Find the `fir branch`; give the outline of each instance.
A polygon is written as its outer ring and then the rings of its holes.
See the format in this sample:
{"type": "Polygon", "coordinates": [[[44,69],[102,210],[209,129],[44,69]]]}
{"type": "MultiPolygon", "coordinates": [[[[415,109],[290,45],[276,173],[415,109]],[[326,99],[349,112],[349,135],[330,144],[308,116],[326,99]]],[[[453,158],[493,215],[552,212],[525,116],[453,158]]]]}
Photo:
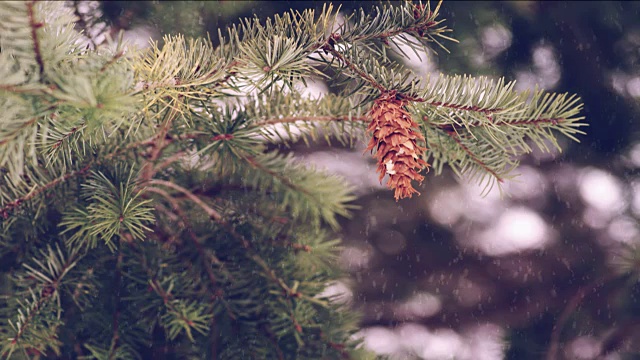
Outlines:
{"type": "Polygon", "coordinates": [[[216,210],[212,208],[203,201],[188,190],[174,183],[168,181],[156,179],[152,179],[147,182],[147,184],[152,185],[160,185],[164,186],[169,187],[182,193],[186,196],[192,201],[204,210],[209,217],[214,220],[218,222],[222,222],[223,221],[222,217],[216,210]]]}
{"type": "MultiPolygon", "coordinates": [[[[561,118],[542,118],[538,119],[518,119],[507,122],[492,122],[492,127],[499,127],[520,126],[522,125],[527,126],[531,125],[537,127],[548,125],[555,126],[567,121],[567,119],[561,118]]],[[[426,116],[422,116],[425,124],[432,125],[446,132],[459,132],[469,128],[472,128],[484,126],[484,124],[476,122],[472,122],[464,125],[454,123],[452,124],[431,124],[426,116]]]]}
{"type": "Polygon", "coordinates": [[[483,108],[479,106],[475,105],[470,106],[466,106],[458,104],[435,101],[429,102],[421,98],[414,98],[404,95],[404,97],[411,101],[416,102],[424,102],[431,106],[438,107],[442,107],[456,110],[469,111],[481,113],[487,115],[487,119],[491,119],[490,115],[495,113],[499,113],[505,110],[501,108],[483,108]]]}
{"type": "MultiPolygon", "coordinates": [[[[38,314],[41,308],[49,301],[49,297],[39,296],[35,302],[26,309],[27,316],[22,318],[19,324],[18,331],[13,337],[8,339],[9,341],[9,345],[5,346],[0,355],[6,355],[9,359],[14,352],[16,347],[20,345],[20,340],[28,329],[30,329],[30,326],[38,314]]],[[[32,293],[33,299],[36,299],[36,295],[32,293]]],[[[28,304],[28,300],[24,302],[28,304]]],[[[25,350],[25,346],[21,349],[25,350]]]]}
{"type": "Polygon", "coordinates": [[[499,183],[503,183],[503,178],[497,173],[468,148],[460,139],[458,134],[454,132],[446,132],[446,134],[454,140],[460,147],[471,159],[475,163],[479,166],[484,170],[493,176],[499,183]]]}
{"type": "Polygon", "coordinates": [[[55,337],[61,314],[60,294],[59,294],[63,279],[73,267],[75,267],[82,255],[78,252],[72,251],[68,256],[64,255],[59,247],[53,248],[49,245],[46,250],[41,250],[40,255],[45,259],[34,259],[36,266],[24,264],[25,272],[17,278],[24,285],[27,279],[36,284],[28,288],[32,301],[26,300],[21,304],[27,315],[20,312],[16,323],[10,323],[15,331],[15,335],[8,339],[8,344],[0,351],[0,355],[5,354],[9,357],[21,343],[26,342],[21,348],[32,347],[43,353],[46,347],[55,347],[56,341],[55,337]],[[42,310],[53,300],[57,301],[57,321],[45,318],[51,314],[42,314],[42,310]],[[35,323],[39,316],[43,317],[44,328],[35,323]],[[43,340],[43,343],[34,343],[33,341],[43,340]],[[28,336],[33,338],[30,340],[24,338],[28,336]],[[42,339],[43,335],[47,339],[42,339]]]}
{"type": "Polygon", "coordinates": [[[179,329],[184,329],[189,339],[194,342],[194,340],[191,330],[192,328],[201,333],[207,328],[203,320],[207,319],[211,316],[196,314],[191,318],[185,313],[192,307],[191,304],[186,305],[187,309],[183,308],[182,302],[174,297],[169,291],[165,290],[156,277],[151,269],[147,266],[145,261],[142,259],[141,264],[146,271],[149,277],[149,285],[162,299],[164,305],[169,311],[163,318],[166,322],[165,326],[169,328],[168,338],[174,340],[179,333],[179,329]],[[178,324],[173,323],[170,316],[174,316],[179,320],[178,324]]]}
{"type": "MultiPolygon", "coordinates": [[[[207,253],[194,232],[193,227],[185,214],[174,197],[165,191],[154,187],[148,187],[147,191],[156,193],[160,195],[171,204],[172,210],[178,215],[177,219],[186,230],[189,237],[192,243],[196,249],[205,269],[213,293],[212,297],[222,301],[230,318],[235,320],[236,316],[229,305],[219,293],[218,281],[211,268],[209,259],[212,259],[215,264],[223,268],[223,264],[215,255],[207,253]]],[[[225,273],[229,279],[233,280],[233,276],[227,272],[225,273]]]]}
{"type": "MultiPolygon", "coordinates": [[[[111,59],[110,59],[100,68],[98,72],[100,73],[104,73],[108,68],[119,60],[124,54],[124,50],[120,50],[113,55],[111,59]]],[[[90,40],[93,41],[93,39],[90,40]]]]}
{"type": "Polygon", "coordinates": [[[164,149],[169,143],[167,140],[167,134],[172,125],[173,120],[177,117],[179,111],[174,108],[170,108],[161,125],[154,138],[152,151],[145,165],[143,166],[142,175],[142,180],[150,180],[154,175],[156,171],[154,163],[161,155],[164,149]]]}
{"type": "Polygon", "coordinates": [[[44,185],[34,187],[29,193],[22,197],[18,198],[13,201],[7,203],[4,207],[0,208],[0,215],[4,219],[8,219],[10,212],[14,210],[21,205],[41,194],[66,181],[71,178],[79,176],[85,176],[90,168],[90,164],[88,164],[81,168],[81,169],[70,172],[62,176],[52,180],[44,185]]]}
{"type": "MultiPolygon", "coordinates": [[[[166,168],[177,161],[184,158],[187,154],[185,151],[179,151],[167,157],[160,163],[154,166],[153,170],[154,174],[161,170],[166,168]]],[[[168,146],[168,142],[167,140],[167,144],[168,146]]]]}
{"type": "MultiPolygon", "coordinates": [[[[335,49],[335,47],[329,44],[322,49],[330,53],[355,74],[363,80],[367,82],[381,93],[385,93],[389,90],[376,81],[369,73],[362,69],[353,62],[348,59],[340,52],[335,49]]],[[[339,39],[339,34],[332,34],[332,37],[338,37],[339,39]]]]}
{"type": "Polygon", "coordinates": [[[352,121],[356,122],[369,121],[367,118],[359,116],[337,115],[339,116],[293,116],[278,118],[273,118],[260,121],[252,124],[249,128],[266,126],[270,125],[288,123],[294,123],[299,121],[310,122],[339,122],[352,121]]]}
{"type": "Polygon", "coordinates": [[[36,20],[34,12],[34,6],[37,1],[33,0],[26,4],[29,20],[29,25],[31,29],[31,35],[33,43],[33,50],[35,57],[36,62],[38,66],[38,71],[40,76],[41,82],[44,77],[45,67],[40,47],[40,43],[38,35],[38,30],[44,26],[43,23],[36,20]]]}
{"type": "MultiPolygon", "coordinates": [[[[230,234],[235,238],[240,241],[240,244],[250,253],[250,258],[260,266],[268,277],[283,290],[286,295],[294,297],[303,297],[313,302],[317,302],[317,300],[309,298],[296,291],[293,290],[288,286],[279,278],[274,270],[270,268],[266,261],[264,261],[252,247],[250,242],[235,230],[232,225],[225,221],[219,213],[189,191],[173,183],[161,180],[153,179],[148,183],[166,186],[181,192],[206,212],[208,216],[220,225],[230,234]]],[[[168,194],[164,196],[169,196],[168,194]]]]}
{"type": "MultiPolygon", "coordinates": [[[[11,93],[22,94],[35,96],[46,95],[52,95],[54,90],[57,90],[57,86],[53,85],[53,84],[45,86],[34,86],[33,84],[23,85],[18,85],[0,84],[0,90],[5,91],[11,93]]],[[[54,109],[54,107],[51,107],[50,110],[54,109]]]]}
{"type": "Polygon", "coordinates": [[[418,46],[427,49],[430,42],[434,42],[444,50],[448,51],[435,37],[455,42],[458,41],[443,34],[452,31],[445,26],[437,27],[445,20],[439,20],[439,10],[442,3],[440,0],[433,11],[428,4],[413,4],[408,1],[399,6],[390,6],[374,7],[374,15],[368,15],[361,9],[352,15],[353,24],[347,23],[342,26],[342,38],[348,43],[369,42],[373,40],[380,40],[387,48],[391,42],[398,44],[407,44],[415,51],[418,46]],[[415,40],[410,40],[407,35],[412,36],[415,40]]]}

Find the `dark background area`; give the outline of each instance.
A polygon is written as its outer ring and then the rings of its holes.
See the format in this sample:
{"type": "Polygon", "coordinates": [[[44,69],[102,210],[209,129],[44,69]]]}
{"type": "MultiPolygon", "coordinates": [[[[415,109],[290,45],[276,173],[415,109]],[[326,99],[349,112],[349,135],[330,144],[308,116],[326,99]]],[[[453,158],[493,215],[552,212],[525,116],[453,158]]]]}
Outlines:
{"type": "MultiPolygon", "coordinates": [[[[291,147],[299,156],[344,175],[358,189],[360,210],[342,224],[345,248],[341,260],[350,277],[332,287],[363,314],[362,333],[371,349],[398,359],[539,359],[548,356],[570,359],[640,359],[640,260],[638,218],[640,214],[640,148],[639,123],[640,85],[640,2],[559,2],[525,1],[484,2],[445,1],[440,12],[460,44],[448,44],[451,54],[440,51],[415,67],[452,74],[486,75],[517,80],[520,91],[538,84],[550,91],[580,94],[588,127],[578,143],[562,140],[563,152],[549,155],[536,152],[523,158],[521,181],[507,184],[503,197],[495,191],[481,198],[481,188],[457,178],[446,169],[440,177],[431,172],[420,190],[423,195],[396,203],[390,192],[378,185],[371,160],[360,149],[332,149],[323,144],[291,147]]],[[[243,17],[256,15],[263,18],[289,10],[321,9],[324,3],[307,1],[141,2],[112,1],[99,3],[113,34],[123,28],[130,37],[180,32],[194,37],[214,33],[243,17]]],[[[369,8],[374,2],[338,2],[346,13],[359,6],[369,8]]]]}

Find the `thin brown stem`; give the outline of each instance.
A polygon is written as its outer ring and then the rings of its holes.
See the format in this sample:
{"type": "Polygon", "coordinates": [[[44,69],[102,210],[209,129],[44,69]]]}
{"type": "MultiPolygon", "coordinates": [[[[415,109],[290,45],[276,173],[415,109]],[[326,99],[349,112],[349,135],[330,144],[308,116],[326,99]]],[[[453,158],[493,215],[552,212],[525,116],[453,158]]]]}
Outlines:
{"type": "MultiPolygon", "coordinates": [[[[208,277],[209,281],[214,292],[213,298],[220,299],[225,306],[231,319],[236,319],[236,317],[232,310],[226,301],[222,298],[222,294],[217,286],[217,279],[211,268],[210,263],[211,262],[222,267],[223,263],[214,255],[206,252],[204,248],[193,231],[193,228],[187,219],[187,217],[182,210],[176,199],[164,190],[151,187],[146,190],[160,195],[171,204],[172,209],[177,215],[178,221],[188,233],[190,239],[194,245],[202,262],[208,277]]],[[[233,277],[227,273],[228,278],[232,279],[233,277]]]]}
{"type": "Polygon", "coordinates": [[[50,283],[46,283],[40,292],[40,296],[26,318],[22,323],[18,332],[11,341],[11,344],[14,345],[18,343],[26,330],[30,325],[36,315],[45,303],[49,300],[53,298],[53,296],[58,290],[59,285],[62,278],[67,272],[75,261],[78,254],[74,256],[70,256],[65,263],[60,267],[59,276],[50,283]]]}
{"type": "MultiPolygon", "coordinates": [[[[212,208],[203,201],[198,197],[188,190],[181,186],[168,181],[156,179],[152,179],[147,182],[147,184],[154,185],[159,185],[171,188],[184,194],[188,198],[200,207],[206,212],[209,217],[218,222],[223,221],[222,217],[216,210],[212,208]]],[[[151,189],[147,189],[147,191],[154,191],[151,189]]]]}
{"type": "Polygon", "coordinates": [[[338,51],[332,46],[325,46],[324,49],[329,52],[351,70],[361,78],[371,84],[371,85],[382,93],[389,91],[385,87],[380,84],[372,77],[353,63],[344,57],[343,54],[338,51]]]}
{"type": "Polygon", "coordinates": [[[272,118],[261,121],[255,123],[250,126],[251,128],[283,123],[294,123],[298,121],[317,122],[329,122],[333,121],[340,122],[352,121],[355,122],[366,121],[370,120],[363,116],[358,116],[356,117],[352,116],[342,115],[340,116],[292,116],[280,118],[272,118]]]}
{"type": "Polygon", "coordinates": [[[484,162],[477,157],[465,144],[463,144],[459,136],[456,132],[446,132],[448,136],[454,140],[463,150],[469,157],[470,159],[487,172],[496,178],[498,182],[503,182],[502,176],[500,176],[493,170],[484,162]]]}
{"type": "Polygon", "coordinates": [[[44,26],[44,23],[36,21],[34,10],[35,0],[26,3],[29,21],[29,25],[31,29],[31,33],[33,44],[33,48],[35,56],[36,63],[38,64],[38,69],[41,81],[43,79],[45,68],[41,52],[40,45],[38,37],[37,30],[44,26]]]}
{"type": "Polygon", "coordinates": [[[246,156],[245,159],[251,166],[264,172],[278,179],[282,183],[288,187],[292,189],[300,192],[306,195],[311,196],[313,195],[305,189],[300,187],[293,183],[285,176],[283,176],[272,170],[260,163],[250,156],[246,156]]]}
{"type": "Polygon", "coordinates": [[[20,126],[9,134],[7,138],[0,140],[0,146],[1,146],[7,143],[11,140],[14,140],[8,137],[16,136],[19,132],[23,130],[29,126],[34,124],[37,120],[37,118],[33,118],[29,120],[20,125],[20,126]]]}
{"type": "Polygon", "coordinates": [[[0,90],[16,93],[22,94],[26,94],[36,96],[47,95],[51,95],[52,91],[58,88],[54,85],[51,85],[38,88],[34,88],[30,83],[27,87],[18,86],[14,85],[6,85],[2,84],[4,85],[0,85],[0,90]]]}
{"type": "MultiPolygon", "coordinates": [[[[520,126],[524,125],[527,126],[531,125],[535,126],[546,125],[557,125],[567,120],[563,118],[541,118],[539,119],[521,119],[510,121],[504,121],[496,123],[491,123],[491,127],[500,126],[520,126]]],[[[474,128],[483,126],[487,126],[480,123],[469,123],[464,125],[458,124],[431,124],[444,132],[455,132],[467,129],[468,128],[474,128]]],[[[425,120],[426,123],[430,123],[429,122],[425,120]]]]}
{"type": "Polygon", "coordinates": [[[164,122],[161,125],[160,130],[156,133],[155,140],[152,144],[153,148],[146,163],[143,165],[142,176],[143,181],[152,179],[155,173],[154,163],[161,155],[165,147],[169,145],[171,141],[167,141],[167,135],[173,121],[176,117],[178,113],[175,107],[171,107],[164,122]]]}
{"type": "Polygon", "coordinates": [[[124,55],[124,51],[119,51],[119,52],[115,54],[112,58],[101,67],[99,71],[101,73],[105,72],[108,68],[109,67],[113,64],[120,58],[124,55]]]}
{"type": "Polygon", "coordinates": [[[0,216],[7,220],[9,212],[13,210],[22,204],[32,199],[38,195],[69,179],[73,177],[86,175],[90,167],[90,163],[82,168],[64,175],[64,176],[57,178],[44,185],[38,187],[31,191],[26,195],[6,204],[4,207],[0,208],[0,216]]]}
{"type": "Polygon", "coordinates": [[[500,108],[483,108],[475,105],[469,106],[461,105],[452,103],[440,102],[427,102],[421,98],[412,98],[407,96],[403,96],[408,100],[415,102],[424,102],[428,105],[436,107],[442,107],[457,110],[469,111],[481,113],[486,115],[490,115],[505,110],[500,108]]]}
{"type": "Polygon", "coordinates": [[[184,156],[187,153],[183,151],[180,151],[166,158],[165,160],[154,167],[154,172],[157,172],[167,167],[184,156]]]}

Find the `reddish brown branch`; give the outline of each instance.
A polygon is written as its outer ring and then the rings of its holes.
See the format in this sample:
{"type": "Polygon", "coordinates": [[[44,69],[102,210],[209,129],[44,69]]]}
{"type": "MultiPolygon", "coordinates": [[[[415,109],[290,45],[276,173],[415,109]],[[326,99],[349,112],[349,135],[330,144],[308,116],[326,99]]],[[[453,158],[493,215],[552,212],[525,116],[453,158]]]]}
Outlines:
{"type": "MultiPolygon", "coordinates": [[[[157,188],[147,188],[147,191],[155,192],[160,195],[171,204],[172,211],[173,211],[178,215],[177,220],[187,232],[191,241],[194,245],[203,264],[213,292],[211,296],[212,300],[219,299],[224,305],[230,318],[235,320],[236,316],[229,305],[224,299],[222,290],[217,287],[217,279],[211,268],[209,261],[221,266],[224,264],[214,255],[210,253],[207,253],[202,245],[198,240],[196,235],[193,231],[193,228],[175,198],[165,191],[157,188]]],[[[232,275],[227,273],[227,276],[231,279],[233,279],[232,275]]]]}
{"type": "Polygon", "coordinates": [[[308,196],[313,196],[305,189],[300,187],[293,183],[286,177],[268,168],[261,164],[252,157],[248,156],[244,158],[251,166],[262,171],[263,171],[271,176],[275,177],[277,179],[286,186],[296,191],[303,193],[308,196]]]}
{"type": "Polygon", "coordinates": [[[11,202],[7,203],[4,207],[0,209],[0,216],[5,219],[7,219],[9,215],[9,212],[13,210],[25,202],[63,182],[73,177],[86,175],[86,174],[90,167],[90,163],[81,169],[71,172],[48,183],[30,192],[26,195],[11,202]]]}
{"type": "MultiPolygon", "coordinates": [[[[226,76],[222,79],[210,85],[214,88],[223,84],[227,82],[230,78],[236,74],[236,71],[233,70],[233,68],[241,64],[239,63],[241,62],[233,60],[224,70],[228,72],[226,76]]],[[[214,74],[209,75],[213,77],[214,74]]]]}
{"type": "Polygon", "coordinates": [[[35,56],[36,63],[38,64],[40,79],[41,81],[44,74],[44,64],[37,33],[38,29],[44,26],[44,23],[36,21],[34,11],[35,0],[26,3],[29,20],[29,24],[31,29],[31,34],[33,42],[33,48],[35,56]]]}
{"type": "Polygon", "coordinates": [[[4,207],[0,208],[0,217],[5,219],[8,218],[9,212],[40,194],[73,177],[86,175],[91,166],[113,158],[126,151],[136,149],[142,146],[146,146],[153,145],[156,140],[155,135],[154,137],[138,142],[132,143],[109,154],[101,161],[91,161],[79,170],[71,172],[61,177],[55,179],[41,186],[37,186],[30,192],[26,195],[6,204],[4,207]]]}
{"type": "Polygon", "coordinates": [[[474,162],[482,168],[487,172],[496,178],[498,182],[503,182],[503,179],[493,170],[484,162],[477,157],[467,146],[463,144],[458,134],[454,132],[446,132],[448,136],[454,140],[465,152],[472,160],[474,162]]]}
{"type": "Polygon", "coordinates": [[[54,90],[58,87],[54,85],[49,85],[44,87],[38,88],[23,87],[14,85],[0,85],[0,90],[17,93],[23,94],[34,95],[38,96],[41,95],[49,95],[54,90]]]}
{"type": "Polygon", "coordinates": [[[124,55],[124,50],[123,52],[122,50],[117,53],[107,62],[100,68],[99,72],[102,73],[110,66],[113,64],[120,58],[124,55]]]}
{"type": "Polygon", "coordinates": [[[167,139],[168,132],[174,119],[177,115],[177,110],[173,106],[169,111],[165,120],[161,125],[160,130],[156,134],[153,141],[149,144],[153,147],[150,155],[143,167],[142,174],[142,180],[150,180],[154,176],[155,172],[154,162],[159,159],[164,149],[171,143],[171,138],[167,139]]]}
{"type": "MultiPolygon", "coordinates": [[[[563,118],[542,118],[540,119],[520,119],[511,121],[507,121],[496,123],[491,123],[491,126],[509,126],[532,125],[536,126],[545,125],[557,125],[567,120],[563,118]]],[[[468,128],[473,128],[480,127],[485,125],[481,123],[469,123],[465,125],[457,124],[432,124],[437,128],[446,132],[456,132],[464,130],[468,128]]],[[[428,122],[426,119],[425,121],[427,124],[428,122]]]]}
{"type": "MultiPolygon", "coordinates": [[[[184,194],[188,198],[205,211],[210,218],[218,222],[223,221],[222,217],[216,210],[212,208],[203,201],[198,197],[188,190],[178,185],[168,181],[156,179],[153,179],[147,182],[147,184],[156,185],[160,185],[171,188],[184,194]]],[[[152,188],[146,190],[153,191],[152,188]]]]}
{"type": "Polygon", "coordinates": [[[181,158],[187,154],[183,151],[180,151],[168,157],[163,161],[159,164],[154,167],[154,172],[157,172],[165,168],[181,158]]]}
{"type": "MultiPolygon", "coordinates": [[[[12,135],[14,135],[29,126],[33,124],[37,120],[36,118],[32,118],[19,126],[19,128],[12,132],[12,135]]],[[[6,138],[8,139],[0,140],[0,146],[4,145],[10,141],[10,139],[6,138]]]]}
{"type": "Polygon", "coordinates": [[[503,124],[508,125],[535,125],[546,124],[557,125],[567,120],[564,118],[542,118],[540,119],[529,119],[531,120],[522,119],[506,122],[503,124]]]}
{"type": "Polygon", "coordinates": [[[75,256],[69,257],[59,272],[60,276],[58,277],[50,283],[46,283],[40,293],[40,297],[21,326],[20,329],[16,335],[11,341],[12,346],[13,345],[17,344],[32,321],[37,313],[41,308],[53,295],[58,289],[61,279],[66,273],[76,259],[75,256]]]}
{"type": "MultiPolygon", "coordinates": [[[[428,104],[432,106],[450,108],[450,109],[467,111],[471,111],[481,113],[488,115],[499,112],[504,110],[501,108],[493,108],[485,109],[475,105],[471,106],[465,106],[451,103],[441,102],[426,102],[428,104]]],[[[418,98],[409,98],[409,100],[416,102],[425,102],[424,99],[418,98]]]]}
{"type": "Polygon", "coordinates": [[[13,345],[17,344],[27,328],[28,327],[38,311],[41,307],[50,297],[41,296],[38,300],[23,323],[20,329],[16,335],[11,341],[12,346],[13,345]]]}
{"type": "Polygon", "coordinates": [[[79,129],[77,127],[73,127],[68,133],[64,134],[64,136],[55,142],[52,147],[54,149],[56,149],[63,144],[63,142],[73,136],[79,129]]]}
{"type": "MultiPolygon", "coordinates": [[[[330,53],[361,78],[369,83],[378,90],[382,93],[387,92],[386,88],[380,84],[372,77],[343,56],[340,52],[336,50],[334,46],[328,44],[322,49],[330,53]]],[[[335,35],[332,35],[333,38],[335,35]]]]}
{"type": "Polygon", "coordinates": [[[347,116],[344,115],[340,116],[292,116],[280,118],[274,118],[265,120],[252,124],[251,127],[257,127],[282,123],[294,123],[298,121],[317,122],[328,122],[335,121],[339,122],[354,121],[370,121],[366,117],[360,116],[347,116]]]}

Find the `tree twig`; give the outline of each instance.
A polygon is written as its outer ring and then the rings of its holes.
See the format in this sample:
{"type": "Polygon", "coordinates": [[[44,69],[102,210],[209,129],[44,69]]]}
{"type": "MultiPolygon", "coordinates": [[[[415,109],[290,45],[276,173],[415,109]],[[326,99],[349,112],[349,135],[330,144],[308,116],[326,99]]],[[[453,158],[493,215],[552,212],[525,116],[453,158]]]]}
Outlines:
{"type": "Polygon", "coordinates": [[[40,80],[42,81],[44,74],[45,68],[41,51],[38,37],[37,30],[43,27],[44,23],[36,21],[35,17],[34,8],[36,1],[34,0],[26,4],[29,19],[29,23],[31,30],[31,34],[33,42],[33,48],[36,62],[38,65],[40,80]]]}

